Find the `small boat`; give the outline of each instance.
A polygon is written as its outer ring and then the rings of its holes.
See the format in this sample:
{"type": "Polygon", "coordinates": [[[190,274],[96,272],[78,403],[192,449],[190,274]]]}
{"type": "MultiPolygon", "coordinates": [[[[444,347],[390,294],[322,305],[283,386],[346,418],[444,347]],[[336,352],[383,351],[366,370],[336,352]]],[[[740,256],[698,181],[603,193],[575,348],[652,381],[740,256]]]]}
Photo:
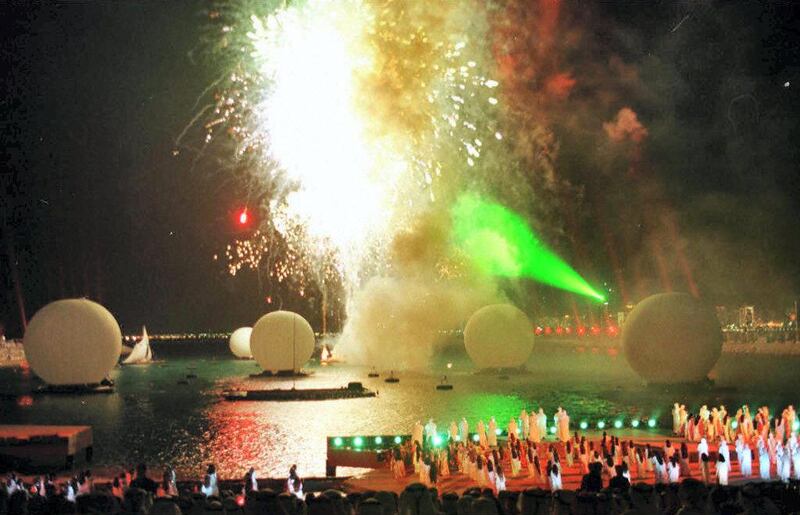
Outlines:
{"type": "Polygon", "coordinates": [[[399,383],[399,378],[395,377],[394,372],[395,371],[390,371],[390,375],[384,381],[387,383],[399,383]]]}
{"type": "Polygon", "coordinates": [[[148,364],[153,361],[152,351],[149,344],[149,338],[146,329],[143,325],[143,334],[141,339],[136,344],[128,356],[122,361],[121,365],[129,365],[148,364]]]}
{"type": "Polygon", "coordinates": [[[443,376],[441,381],[440,384],[436,385],[436,389],[439,390],[452,390],[454,385],[447,383],[447,377],[443,376]]]}
{"type": "Polygon", "coordinates": [[[368,374],[368,377],[371,378],[376,378],[380,376],[380,375],[376,369],[374,368],[376,367],[372,367],[372,368],[368,374]]]}

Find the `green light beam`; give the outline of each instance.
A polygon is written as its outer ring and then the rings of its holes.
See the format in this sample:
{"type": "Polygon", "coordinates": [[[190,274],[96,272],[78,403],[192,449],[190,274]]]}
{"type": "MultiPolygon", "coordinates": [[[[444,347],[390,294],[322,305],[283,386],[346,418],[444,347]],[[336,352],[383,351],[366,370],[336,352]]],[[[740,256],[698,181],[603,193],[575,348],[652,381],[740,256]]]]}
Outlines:
{"type": "Polygon", "coordinates": [[[456,247],[466,254],[480,270],[490,275],[504,277],[525,277],[561,289],[589,297],[601,302],[605,301],[605,297],[593,288],[568,264],[546,246],[533,232],[523,218],[500,204],[488,202],[473,194],[465,194],[458,199],[451,211],[453,222],[453,237],[456,247]]]}

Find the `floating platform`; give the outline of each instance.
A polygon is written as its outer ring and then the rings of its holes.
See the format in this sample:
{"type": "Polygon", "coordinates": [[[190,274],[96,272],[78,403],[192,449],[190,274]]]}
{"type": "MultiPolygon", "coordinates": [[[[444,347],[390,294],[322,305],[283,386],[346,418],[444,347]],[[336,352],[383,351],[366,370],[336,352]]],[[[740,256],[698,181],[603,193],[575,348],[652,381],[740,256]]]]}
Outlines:
{"type": "Polygon", "coordinates": [[[86,461],[90,462],[92,458],[93,446],[92,428],[88,426],[7,425],[0,425],[0,464],[20,469],[32,469],[57,466],[71,468],[74,464],[76,458],[81,452],[85,453],[86,461]]]}
{"type": "Polygon", "coordinates": [[[251,374],[248,376],[251,378],[301,378],[310,376],[313,373],[305,371],[294,372],[290,370],[286,370],[284,371],[279,371],[274,373],[270,371],[263,371],[259,373],[251,374]]]}
{"type": "Polygon", "coordinates": [[[335,388],[295,389],[243,390],[224,391],[223,396],[227,401],[309,401],[343,399],[376,397],[376,392],[365,388],[359,383],[350,383],[347,387],[335,388]]]}
{"type": "Polygon", "coordinates": [[[34,390],[33,394],[48,395],[52,394],[57,395],[74,395],[97,394],[109,394],[114,393],[115,390],[113,384],[96,384],[92,385],[44,385],[39,387],[34,390]]]}

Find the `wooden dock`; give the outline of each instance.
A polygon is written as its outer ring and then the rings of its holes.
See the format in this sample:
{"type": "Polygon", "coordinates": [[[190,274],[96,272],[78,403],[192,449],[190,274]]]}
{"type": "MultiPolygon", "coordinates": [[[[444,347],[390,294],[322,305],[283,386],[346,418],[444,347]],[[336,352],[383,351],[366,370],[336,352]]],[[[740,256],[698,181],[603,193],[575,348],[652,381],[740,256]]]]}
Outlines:
{"type": "Polygon", "coordinates": [[[93,449],[93,435],[91,426],[12,425],[0,425],[0,462],[10,466],[26,468],[55,467],[60,467],[72,468],[76,459],[83,452],[87,462],[91,462],[93,449]]]}

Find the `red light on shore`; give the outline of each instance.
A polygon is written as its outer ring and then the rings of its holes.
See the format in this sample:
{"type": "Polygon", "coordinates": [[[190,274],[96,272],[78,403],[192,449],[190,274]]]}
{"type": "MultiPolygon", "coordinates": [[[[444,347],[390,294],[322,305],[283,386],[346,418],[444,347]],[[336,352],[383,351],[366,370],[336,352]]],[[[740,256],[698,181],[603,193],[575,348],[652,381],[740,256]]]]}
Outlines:
{"type": "Polygon", "coordinates": [[[543,333],[543,328],[539,326],[537,326],[534,331],[535,335],[539,336],[540,335],[543,333]]]}
{"type": "Polygon", "coordinates": [[[552,328],[548,326],[544,329],[545,335],[550,335],[552,332],[552,328]]]}
{"type": "Polygon", "coordinates": [[[599,327],[597,326],[592,326],[591,331],[592,335],[596,335],[600,334],[601,331],[599,327]]]}
{"type": "Polygon", "coordinates": [[[243,208],[245,209],[242,209],[238,216],[238,221],[240,225],[245,225],[247,224],[249,220],[249,216],[247,212],[247,208],[243,208]]]}
{"type": "Polygon", "coordinates": [[[585,335],[586,331],[586,329],[584,326],[580,326],[579,328],[578,326],[577,333],[580,337],[581,336],[585,335]]]}
{"type": "Polygon", "coordinates": [[[607,327],[607,334],[612,337],[617,335],[618,333],[618,328],[615,326],[611,325],[607,327]]]}
{"type": "Polygon", "coordinates": [[[556,333],[557,335],[561,335],[563,331],[563,328],[560,326],[559,325],[556,329],[556,333]]]}

